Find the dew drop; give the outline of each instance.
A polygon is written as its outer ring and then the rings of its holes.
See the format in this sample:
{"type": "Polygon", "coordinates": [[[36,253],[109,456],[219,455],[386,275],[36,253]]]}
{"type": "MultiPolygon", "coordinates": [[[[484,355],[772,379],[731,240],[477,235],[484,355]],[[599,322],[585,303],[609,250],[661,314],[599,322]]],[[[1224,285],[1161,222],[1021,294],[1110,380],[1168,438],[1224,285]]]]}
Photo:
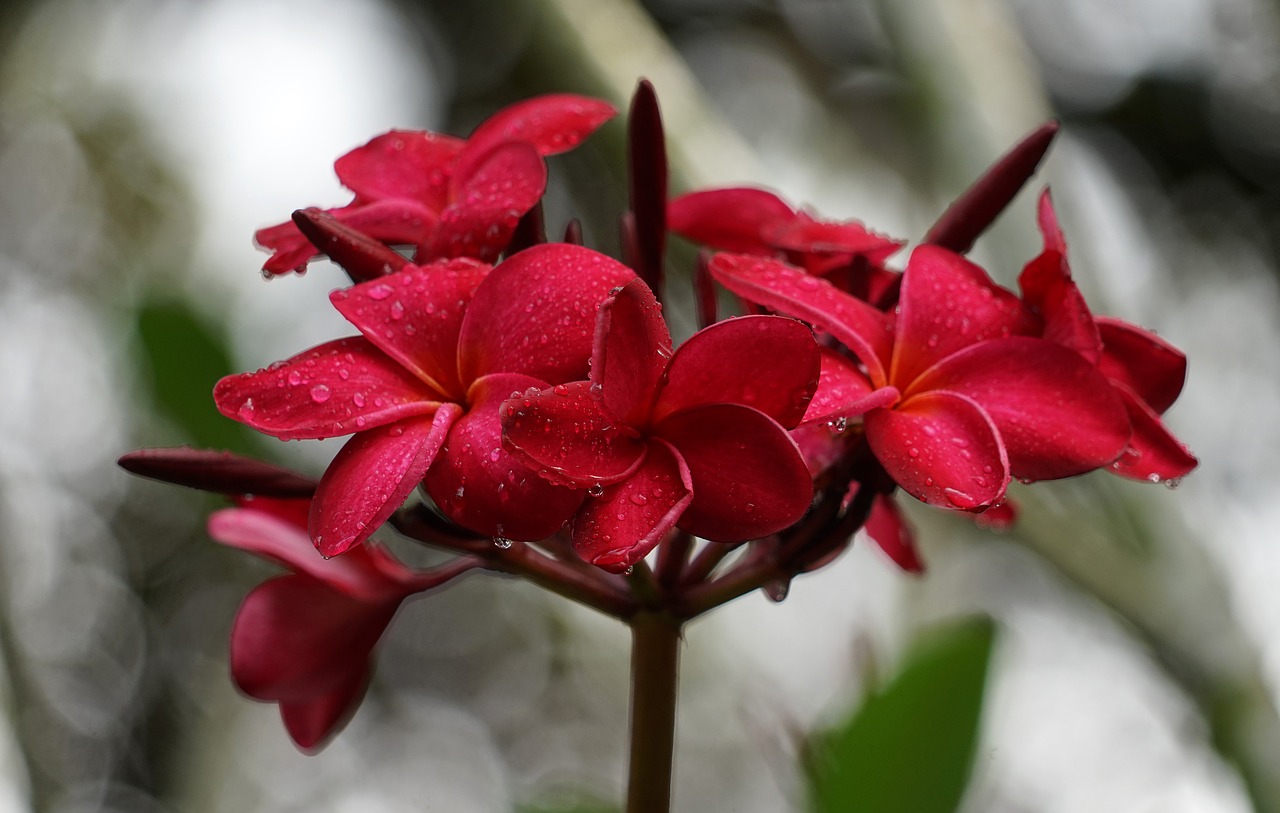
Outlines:
{"type": "Polygon", "coordinates": [[[396,300],[392,305],[390,309],[390,315],[391,319],[396,320],[402,319],[405,313],[405,308],[403,304],[400,300],[396,300]]]}
{"type": "Polygon", "coordinates": [[[296,386],[302,383],[303,378],[300,372],[296,370],[293,370],[288,373],[287,380],[290,385],[296,386]]]}
{"type": "Polygon", "coordinates": [[[355,406],[359,408],[365,406],[366,400],[366,396],[362,393],[356,393],[352,396],[352,400],[355,406]]]}
{"type": "Polygon", "coordinates": [[[647,505],[648,499],[645,495],[637,492],[632,494],[630,497],[630,501],[637,506],[642,506],[647,505]]]}
{"type": "Polygon", "coordinates": [[[603,495],[604,489],[602,485],[598,483],[595,483],[587,489],[588,495],[594,498],[597,498],[603,495]]]}
{"type": "Polygon", "coordinates": [[[368,297],[375,300],[384,300],[393,294],[393,290],[391,286],[384,283],[379,283],[368,290],[368,297]]]}
{"type": "Polygon", "coordinates": [[[331,393],[329,387],[323,384],[319,384],[311,388],[310,393],[311,400],[319,405],[329,400],[331,393]]]}
{"type": "Polygon", "coordinates": [[[501,457],[501,449],[495,448],[490,452],[488,456],[490,461],[495,463],[499,461],[501,457]]]}
{"type": "Polygon", "coordinates": [[[919,457],[920,453],[919,449],[915,447],[911,447],[908,452],[909,456],[914,459],[919,457]]]}
{"type": "Polygon", "coordinates": [[[502,536],[495,536],[493,539],[494,546],[499,549],[504,550],[510,549],[513,545],[513,540],[502,536]]]}

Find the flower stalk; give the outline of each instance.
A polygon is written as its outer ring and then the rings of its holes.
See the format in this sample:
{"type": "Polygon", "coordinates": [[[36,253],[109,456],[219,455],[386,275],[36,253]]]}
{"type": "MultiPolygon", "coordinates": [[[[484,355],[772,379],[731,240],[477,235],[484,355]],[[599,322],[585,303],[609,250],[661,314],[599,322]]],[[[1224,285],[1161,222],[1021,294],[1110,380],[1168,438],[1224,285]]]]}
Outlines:
{"type": "Polygon", "coordinates": [[[631,731],[626,813],[666,813],[670,808],[678,679],[678,666],[682,624],[680,619],[666,612],[646,610],[636,614],[630,621],[633,642],[631,663],[632,683],[630,727],[631,731]]]}

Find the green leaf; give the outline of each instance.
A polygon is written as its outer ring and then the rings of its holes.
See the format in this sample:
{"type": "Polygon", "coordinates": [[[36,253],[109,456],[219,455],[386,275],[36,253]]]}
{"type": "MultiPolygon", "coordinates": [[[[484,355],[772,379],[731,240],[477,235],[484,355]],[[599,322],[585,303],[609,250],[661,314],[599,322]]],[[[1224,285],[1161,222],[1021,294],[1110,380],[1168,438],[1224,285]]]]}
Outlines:
{"type": "Polygon", "coordinates": [[[986,676],[995,633],[993,621],[979,617],[932,633],[919,643],[899,674],[880,691],[870,696],[844,725],[819,737],[810,756],[809,773],[811,808],[817,813],[951,813],[958,807],[969,779],[977,743],[986,676]]]}

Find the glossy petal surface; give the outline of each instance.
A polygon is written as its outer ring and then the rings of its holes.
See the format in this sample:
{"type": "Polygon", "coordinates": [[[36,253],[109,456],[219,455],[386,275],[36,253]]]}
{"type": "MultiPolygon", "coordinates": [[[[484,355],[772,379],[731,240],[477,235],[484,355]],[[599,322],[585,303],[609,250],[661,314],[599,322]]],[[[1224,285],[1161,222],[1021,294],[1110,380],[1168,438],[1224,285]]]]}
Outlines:
{"type": "MultiPolygon", "coordinates": [[[[417,245],[425,242],[434,229],[438,219],[437,212],[413,201],[397,198],[350,205],[346,207],[325,210],[330,215],[345,225],[368,236],[388,243],[417,245]]],[[[292,221],[259,230],[255,235],[256,244],[273,251],[273,255],[262,266],[267,273],[278,274],[304,270],[306,263],[321,252],[302,233],[292,221]]]]}
{"type": "Polygon", "coordinates": [[[863,256],[874,263],[882,262],[902,247],[904,243],[873,232],[860,223],[854,221],[836,222],[816,219],[801,211],[794,219],[766,230],[766,238],[771,245],[789,252],[830,257],[846,263],[853,255],[863,256]]]}
{"type": "Polygon", "coordinates": [[[1098,318],[1097,323],[1104,347],[1098,369],[1110,379],[1129,388],[1159,414],[1163,414],[1174,402],[1182,390],[1186,375],[1186,359],[1183,353],[1151,332],[1117,319],[1098,318]]]}
{"type": "Polygon", "coordinates": [[[1111,467],[1112,472],[1126,478],[1151,482],[1175,481],[1191,472],[1198,464],[1198,460],[1190,452],[1166,427],[1156,412],[1151,409],[1126,387],[1118,386],[1117,390],[1124,400],[1133,429],[1129,447],[1111,467]]]}
{"type": "Polygon", "coordinates": [[[558,154],[574,148],[601,125],[616,115],[616,108],[602,100],[573,94],[546,94],[521,101],[504,107],[478,126],[467,141],[468,152],[483,151],[503,142],[514,141],[528,143],[544,156],[558,154]]]}
{"type": "Polygon", "coordinates": [[[470,256],[492,261],[510,241],[521,217],[538,203],[546,187],[547,173],[545,164],[533,147],[521,142],[499,144],[454,176],[451,191],[452,202],[441,212],[438,224],[427,242],[427,256],[432,258],[470,256]]]}
{"type": "Polygon", "coordinates": [[[359,200],[375,200],[389,198],[402,198],[418,202],[437,212],[444,206],[452,164],[465,145],[463,140],[445,135],[421,131],[392,130],[347,153],[335,162],[335,171],[343,185],[355,192],[359,200]]]}
{"type": "Polygon", "coordinates": [[[281,701],[279,705],[282,721],[291,739],[303,751],[310,753],[320,750],[330,738],[342,728],[362,699],[368,682],[368,673],[351,670],[346,681],[327,691],[303,701],[281,701]]]}
{"type": "Polygon", "coordinates": [[[629,425],[640,426],[647,424],[658,390],[658,384],[673,354],[670,334],[661,314],[661,307],[648,286],[637,278],[608,298],[600,308],[595,329],[590,380],[601,387],[600,394],[606,409],[629,425]]]}
{"type": "Polygon", "coordinates": [[[876,497],[864,528],[868,535],[893,562],[909,573],[923,573],[924,567],[916,545],[913,530],[891,496],[880,495],[876,497]]]}
{"type": "Polygon", "coordinates": [[[819,385],[803,416],[804,422],[819,422],[855,418],[872,409],[892,406],[900,397],[899,391],[893,387],[873,388],[869,380],[849,359],[829,348],[822,348],[819,385]]]}
{"type": "Polygon", "coordinates": [[[1028,263],[1019,277],[1019,285],[1025,302],[1039,314],[1044,323],[1043,338],[1073,349],[1091,363],[1097,363],[1102,353],[1102,342],[1093,316],[1076,284],[1071,278],[1065,257],[1059,253],[1047,251],[1028,263]]]}
{"type": "Polygon", "coordinates": [[[758,253],[768,249],[763,237],[766,227],[788,223],[795,217],[791,207],[774,194],[763,189],[747,188],[728,188],[699,191],[683,195],[668,204],[667,219],[670,230],[694,242],[731,252],[758,253]]]}

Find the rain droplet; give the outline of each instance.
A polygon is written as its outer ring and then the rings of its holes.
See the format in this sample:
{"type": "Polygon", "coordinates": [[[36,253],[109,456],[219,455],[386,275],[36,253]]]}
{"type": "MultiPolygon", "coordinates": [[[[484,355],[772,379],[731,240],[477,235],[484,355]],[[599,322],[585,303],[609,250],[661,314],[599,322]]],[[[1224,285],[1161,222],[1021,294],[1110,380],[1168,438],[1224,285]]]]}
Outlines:
{"type": "Polygon", "coordinates": [[[390,309],[390,315],[391,319],[396,320],[402,319],[405,313],[405,308],[403,304],[400,300],[396,300],[392,305],[390,309]]]}
{"type": "Polygon", "coordinates": [[[288,373],[287,380],[290,385],[296,386],[302,383],[303,378],[300,372],[296,370],[293,370],[288,373]]]}
{"type": "Polygon", "coordinates": [[[393,294],[393,288],[385,283],[379,283],[368,290],[368,297],[375,300],[384,300],[393,294]]]}
{"type": "Polygon", "coordinates": [[[356,393],[352,396],[352,400],[356,407],[363,407],[366,402],[366,398],[364,394],[360,393],[356,393]]]}
{"type": "Polygon", "coordinates": [[[642,506],[647,504],[648,498],[644,495],[640,493],[633,493],[630,497],[630,501],[637,506],[642,506]]]}
{"type": "Polygon", "coordinates": [[[495,448],[489,453],[488,457],[491,462],[498,462],[501,456],[501,449],[495,448]]]}
{"type": "Polygon", "coordinates": [[[513,540],[502,536],[495,536],[493,539],[493,543],[495,547],[502,550],[506,550],[511,548],[513,544],[513,540]]]}
{"type": "Polygon", "coordinates": [[[323,384],[319,384],[311,388],[310,393],[310,397],[314,403],[321,404],[329,400],[331,393],[329,387],[323,384]]]}
{"type": "Polygon", "coordinates": [[[588,495],[594,498],[597,498],[603,495],[604,489],[602,485],[598,483],[596,483],[589,487],[587,491],[588,495]]]}
{"type": "Polygon", "coordinates": [[[921,455],[919,449],[915,447],[911,447],[908,452],[908,453],[911,458],[917,458],[921,455]]]}

